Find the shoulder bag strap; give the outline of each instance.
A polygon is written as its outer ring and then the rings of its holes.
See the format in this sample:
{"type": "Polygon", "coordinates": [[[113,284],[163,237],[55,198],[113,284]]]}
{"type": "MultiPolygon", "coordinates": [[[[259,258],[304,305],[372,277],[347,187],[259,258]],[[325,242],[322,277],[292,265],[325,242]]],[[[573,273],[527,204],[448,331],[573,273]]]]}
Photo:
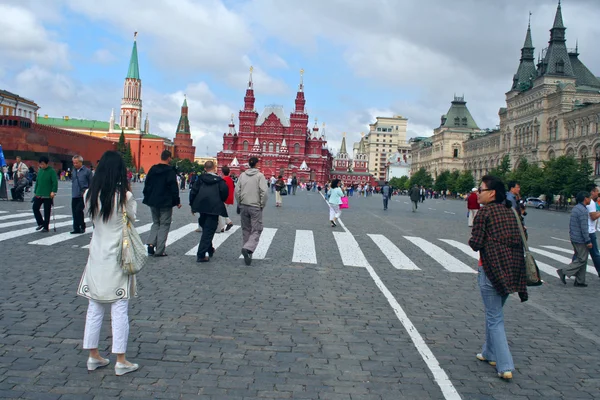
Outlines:
{"type": "Polygon", "coordinates": [[[522,224],[520,216],[518,214],[515,209],[511,207],[511,209],[515,216],[516,217],[523,244],[527,253],[529,253],[529,249],[527,241],[522,224]]]}

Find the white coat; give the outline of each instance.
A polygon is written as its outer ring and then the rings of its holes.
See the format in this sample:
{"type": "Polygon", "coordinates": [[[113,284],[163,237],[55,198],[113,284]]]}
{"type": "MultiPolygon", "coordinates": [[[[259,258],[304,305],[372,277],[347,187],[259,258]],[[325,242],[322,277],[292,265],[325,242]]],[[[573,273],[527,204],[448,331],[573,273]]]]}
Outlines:
{"type": "MultiPolygon", "coordinates": [[[[112,303],[122,299],[129,299],[136,294],[135,276],[125,274],[122,270],[118,259],[123,237],[123,216],[122,209],[117,208],[117,196],[115,196],[115,205],[111,216],[108,222],[104,222],[98,214],[93,221],[94,230],[89,250],[88,260],[78,288],[77,294],[86,298],[105,303],[112,303]]],[[[126,211],[129,220],[133,223],[136,217],[137,204],[131,192],[127,192],[126,211]]],[[[86,210],[88,205],[86,200],[86,210]]]]}

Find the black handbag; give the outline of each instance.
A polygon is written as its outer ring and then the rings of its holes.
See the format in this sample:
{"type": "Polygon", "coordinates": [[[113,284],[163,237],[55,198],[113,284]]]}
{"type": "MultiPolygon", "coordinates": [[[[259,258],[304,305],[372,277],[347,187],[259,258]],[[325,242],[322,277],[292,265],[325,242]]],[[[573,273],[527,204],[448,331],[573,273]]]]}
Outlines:
{"type": "Polygon", "coordinates": [[[284,188],[283,187],[280,191],[280,195],[282,196],[286,196],[287,194],[287,190],[284,188]]]}

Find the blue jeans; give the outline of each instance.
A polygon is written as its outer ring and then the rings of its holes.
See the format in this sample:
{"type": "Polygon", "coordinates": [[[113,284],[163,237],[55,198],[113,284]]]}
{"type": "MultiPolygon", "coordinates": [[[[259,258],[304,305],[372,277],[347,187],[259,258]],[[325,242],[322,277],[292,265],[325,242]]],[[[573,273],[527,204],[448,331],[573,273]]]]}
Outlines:
{"type": "Polygon", "coordinates": [[[509,295],[500,296],[486,275],[482,267],[479,267],[478,276],[478,281],[484,305],[486,329],[486,339],[482,348],[482,354],[485,359],[491,361],[496,361],[496,368],[499,373],[515,370],[512,357],[507,341],[504,324],[503,307],[509,295]]]}

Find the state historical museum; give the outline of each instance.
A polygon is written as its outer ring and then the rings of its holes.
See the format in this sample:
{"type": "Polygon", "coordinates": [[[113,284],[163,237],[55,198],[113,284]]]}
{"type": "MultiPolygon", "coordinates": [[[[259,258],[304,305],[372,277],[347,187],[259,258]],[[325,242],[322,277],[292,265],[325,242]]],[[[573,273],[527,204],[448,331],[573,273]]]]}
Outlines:
{"type": "Polygon", "coordinates": [[[239,113],[239,132],[236,131],[233,116],[227,133],[223,134],[223,150],[217,154],[218,165],[230,167],[232,173],[237,176],[247,168],[249,158],[255,156],[260,160],[258,167],[267,178],[281,175],[285,178],[295,175],[299,182],[315,181],[322,184],[329,179],[333,158],[327,147],[324,129],[320,131],[316,123],[312,130],[308,127],[309,117],[305,110],[304,85],[301,79],[295,101],[295,109],[288,117],[281,106],[274,105],[266,106],[260,115],[256,112],[251,67],[249,80],[244,101],[244,108],[239,113]]]}

